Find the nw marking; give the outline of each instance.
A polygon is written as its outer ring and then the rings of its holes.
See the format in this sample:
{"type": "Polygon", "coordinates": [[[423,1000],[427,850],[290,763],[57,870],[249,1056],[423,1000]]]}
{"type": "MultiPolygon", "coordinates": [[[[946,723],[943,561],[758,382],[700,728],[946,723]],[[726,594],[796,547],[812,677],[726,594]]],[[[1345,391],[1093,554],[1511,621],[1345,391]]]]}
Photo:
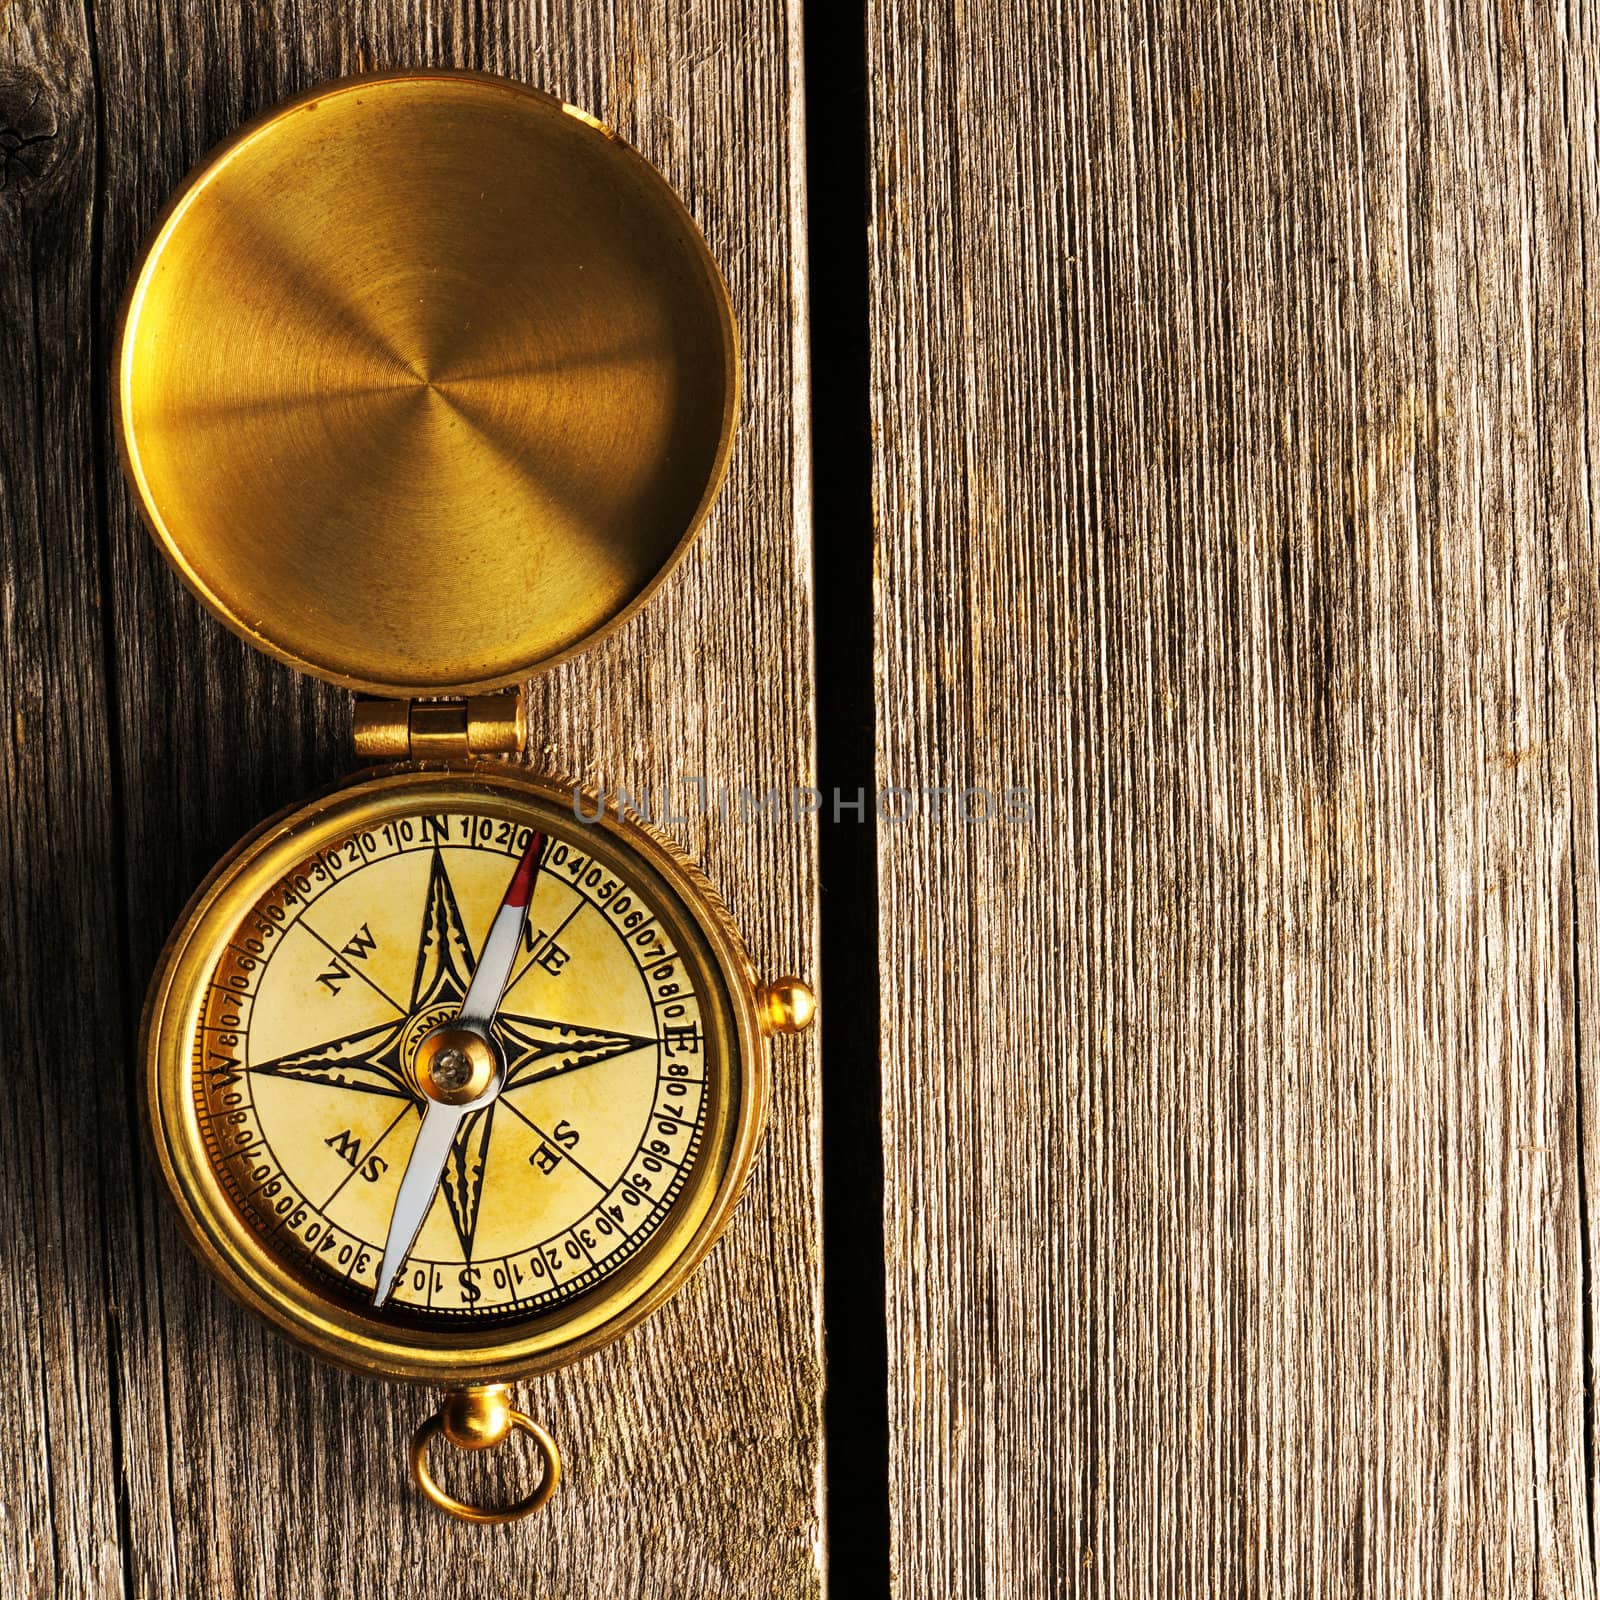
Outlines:
{"type": "Polygon", "coordinates": [[[361,927],[334,955],[334,959],[330,967],[318,976],[317,981],[328,989],[332,994],[337,995],[346,981],[357,973],[350,963],[363,960],[373,952],[377,942],[370,933],[369,924],[363,923],[361,927]]]}

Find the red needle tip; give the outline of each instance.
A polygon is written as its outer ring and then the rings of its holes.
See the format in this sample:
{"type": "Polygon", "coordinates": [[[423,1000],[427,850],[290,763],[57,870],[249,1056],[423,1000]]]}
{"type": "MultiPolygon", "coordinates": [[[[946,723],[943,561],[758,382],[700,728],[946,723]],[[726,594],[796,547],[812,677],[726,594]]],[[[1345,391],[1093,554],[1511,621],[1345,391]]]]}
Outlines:
{"type": "Polygon", "coordinates": [[[538,865],[545,841],[545,836],[536,830],[531,836],[527,847],[516,870],[503,903],[506,907],[525,907],[529,902],[538,865]]]}

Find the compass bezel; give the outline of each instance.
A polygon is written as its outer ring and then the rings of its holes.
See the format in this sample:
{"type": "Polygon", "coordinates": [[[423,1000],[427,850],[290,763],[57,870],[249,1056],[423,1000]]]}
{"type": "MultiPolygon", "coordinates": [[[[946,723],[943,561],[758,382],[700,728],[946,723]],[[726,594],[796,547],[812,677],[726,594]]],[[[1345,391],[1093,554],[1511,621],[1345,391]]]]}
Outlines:
{"type": "Polygon", "coordinates": [[[726,1227],[760,1145],[769,1090],[768,1041],[759,1016],[755,976],[739,936],[711,885],[679,849],[638,822],[585,806],[584,845],[607,865],[661,900],[684,939],[680,952],[695,981],[707,1035],[722,1066],[697,1167],[665,1220],[631,1260],[571,1300],[518,1321],[486,1325],[420,1327],[402,1317],[361,1310],[269,1246],[232,1199],[206,1150],[195,1110],[190,1048],[204,991],[223,944],[273,881],[328,839],[427,807],[470,810],[574,826],[574,785],[502,764],[401,765],[361,773],[264,822],[231,850],[198,888],[167,942],[150,989],[141,1026],[145,1134],[187,1242],[235,1300],[313,1354],[349,1369],[393,1379],[452,1384],[531,1377],[581,1359],[636,1327],[681,1288],[726,1227]]]}

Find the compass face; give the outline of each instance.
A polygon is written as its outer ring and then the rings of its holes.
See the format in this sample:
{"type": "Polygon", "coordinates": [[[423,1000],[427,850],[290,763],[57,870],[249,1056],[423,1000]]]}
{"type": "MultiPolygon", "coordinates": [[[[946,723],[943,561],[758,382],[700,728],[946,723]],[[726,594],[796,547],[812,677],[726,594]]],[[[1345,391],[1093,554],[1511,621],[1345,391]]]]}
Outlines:
{"type": "MultiPolygon", "coordinates": [[[[423,1038],[458,1015],[489,932],[535,823],[461,803],[391,808],[327,836],[238,909],[207,977],[189,1049],[189,1087],[205,1163],[243,1226],[293,1274],[311,1278],[328,1297],[369,1311],[400,1184],[429,1103],[417,1086],[416,1055],[423,1038]]],[[[717,1029],[708,1029],[685,919],[647,871],[629,872],[568,812],[563,831],[539,818],[546,839],[518,952],[491,1033],[504,1061],[503,1087],[491,1103],[464,1114],[424,1220],[381,1316],[398,1324],[442,1330],[523,1320],[568,1305],[627,1271],[677,1216],[715,1133],[728,1067],[717,1029]]]]}

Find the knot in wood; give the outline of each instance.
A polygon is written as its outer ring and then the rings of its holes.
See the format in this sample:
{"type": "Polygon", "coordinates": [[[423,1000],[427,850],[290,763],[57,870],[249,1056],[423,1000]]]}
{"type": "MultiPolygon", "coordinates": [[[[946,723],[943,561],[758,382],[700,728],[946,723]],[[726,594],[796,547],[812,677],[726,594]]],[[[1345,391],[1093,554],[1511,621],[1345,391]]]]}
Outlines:
{"type": "Polygon", "coordinates": [[[56,161],[58,125],[49,85],[36,70],[19,64],[0,65],[0,193],[16,193],[38,184],[56,161]]]}

